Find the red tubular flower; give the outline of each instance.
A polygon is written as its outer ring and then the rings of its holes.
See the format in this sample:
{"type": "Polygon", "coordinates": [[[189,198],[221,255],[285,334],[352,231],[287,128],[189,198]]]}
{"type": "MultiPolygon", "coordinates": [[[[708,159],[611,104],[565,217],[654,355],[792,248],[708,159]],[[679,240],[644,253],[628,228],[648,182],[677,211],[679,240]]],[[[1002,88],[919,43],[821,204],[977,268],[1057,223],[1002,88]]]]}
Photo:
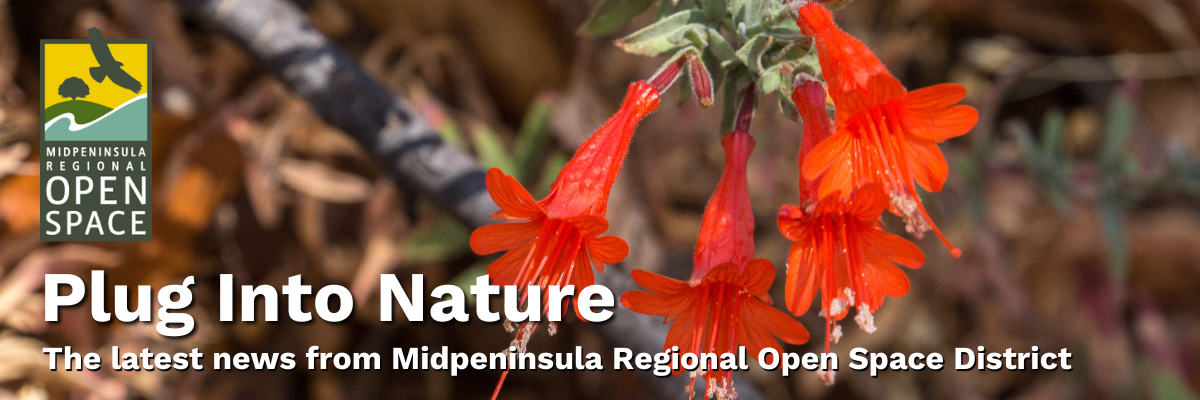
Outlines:
{"type": "MultiPolygon", "coordinates": [[[[811,152],[813,148],[831,135],[834,130],[825,107],[825,91],[819,81],[807,74],[801,73],[796,76],[796,83],[791,97],[797,108],[803,122],[803,133],[799,161],[799,167],[803,167],[805,156],[811,152]]],[[[811,179],[801,176],[799,188],[802,208],[813,205],[821,197],[818,193],[818,186],[821,176],[819,175],[811,179]]]]}
{"type": "MultiPolygon", "coordinates": [[[[755,141],[744,130],[736,130],[725,135],[722,141],[726,154],[724,170],[716,191],[706,208],[696,249],[693,274],[688,283],[641,270],[633,270],[633,279],[650,292],[629,291],[620,298],[624,306],[643,314],[664,316],[671,325],[663,350],[677,346],[681,354],[713,354],[736,353],[739,345],[746,346],[748,354],[755,354],[767,347],[780,348],[773,336],[790,343],[799,344],[808,341],[808,332],[796,320],[771,306],[771,300],[767,292],[774,280],[774,266],[765,259],[754,259],[753,224],[746,178],[746,163],[755,141]]],[[[707,379],[705,396],[726,399],[737,397],[732,386],[732,372],[710,364],[701,363],[700,371],[692,372],[692,384],[687,389],[690,399],[697,374],[707,379]]]]}
{"type": "MultiPolygon", "coordinates": [[[[850,306],[858,308],[855,320],[862,329],[868,332],[874,332],[873,314],[882,304],[885,296],[897,297],[905,295],[911,286],[906,276],[893,262],[912,268],[920,268],[924,262],[924,256],[916,245],[897,236],[883,231],[879,218],[889,201],[879,185],[870,184],[859,189],[848,199],[832,196],[821,199],[810,213],[795,206],[785,205],[781,208],[778,219],[779,230],[793,243],[789,251],[787,279],[785,289],[788,308],[794,314],[802,316],[808,309],[819,289],[822,295],[822,314],[826,319],[826,351],[842,334],[835,322],[845,317],[850,306]]],[[[831,384],[832,371],[821,377],[831,384]]]]}
{"type": "MultiPolygon", "coordinates": [[[[881,306],[885,296],[899,297],[908,292],[909,280],[893,262],[912,268],[921,268],[925,258],[917,245],[882,230],[880,215],[888,205],[888,199],[880,185],[872,183],[857,189],[847,199],[837,193],[818,199],[811,180],[802,177],[800,181],[801,207],[786,204],[779,210],[778,223],[780,231],[793,243],[789,251],[785,296],[788,308],[795,316],[806,313],[819,289],[822,295],[822,314],[826,319],[826,353],[842,334],[835,322],[844,318],[850,307],[857,307],[856,321],[867,333],[875,330],[872,314],[881,306]]],[[[819,82],[802,78],[793,93],[793,98],[803,118],[805,127],[800,156],[801,163],[819,147],[811,144],[831,135],[831,127],[825,109],[825,95],[819,82]]],[[[821,378],[832,384],[833,371],[822,371],[821,378]]]]}
{"type": "Polygon", "coordinates": [[[914,183],[931,192],[940,191],[947,177],[948,165],[936,143],[965,134],[978,122],[978,112],[970,106],[956,105],[965,95],[965,88],[956,84],[943,84],[908,92],[865,45],[837,27],[829,10],[816,2],[800,6],[797,22],[803,33],[814,38],[822,70],[836,108],[837,127],[834,135],[816,146],[802,168],[804,178],[815,179],[824,174],[818,191],[822,197],[838,192],[846,199],[857,188],[870,183],[879,183],[890,198],[889,210],[905,219],[908,231],[919,237],[926,231],[932,229],[957,258],[960,251],[950,244],[930,219],[916,191],[914,183]]]}
{"type": "MultiPolygon", "coordinates": [[[[599,236],[609,228],[605,217],[609,192],[623,163],[634,130],[639,121],[659,106],[659,91],[646,82],[635,82],[629,86],[626,98],[618,112],[582,144],[574,156],[564,167],[544,199],[536,201],[518,181],[494,168],[488,172],[486,182],[488,190],[500,210],[491,216],[495,219],[514,222],[483,226],[473,232],[470,239],[471,250],[481,255],[507,251],[504,255],[490,265],[487,270],[493,283],[500,285],[517,285],[522,287],[522,301],[527,301],[529,284],[542,287],[542,307],[547,307],[546,287],[550,285],[574,285],[579,288],[594,284],[593,267],[603,272],[604,264],[615,264],[628,255],[628,244],[616,236],[599,236]]],[[[537,323],[525,322],[512,344],[522,352],[537,323]]]]}

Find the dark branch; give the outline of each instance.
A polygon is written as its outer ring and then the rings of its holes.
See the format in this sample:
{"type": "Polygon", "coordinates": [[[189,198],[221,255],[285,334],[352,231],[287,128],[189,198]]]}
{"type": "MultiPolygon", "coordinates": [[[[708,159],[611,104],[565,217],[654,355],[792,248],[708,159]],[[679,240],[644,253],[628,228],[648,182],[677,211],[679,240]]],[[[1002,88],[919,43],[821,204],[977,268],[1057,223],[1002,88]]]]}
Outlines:
{"type": "Polygon", "coordinates": [[[284,81],[292,91],[307,101],[324,120],[355,138],[385,169],[401,185],[427,195],[466,225],[476,227],[491,223],[489,216],[497,208],[487,195],[481,170],[469,155],[445,143],[437,132],[403,100],[394,96],[372,79],[352,60],[338,49],[322,34],[310,25],[302,11],[289,2],[270,0],[180,0],[182,5],[246,49],[269,71],[284,81]]]}

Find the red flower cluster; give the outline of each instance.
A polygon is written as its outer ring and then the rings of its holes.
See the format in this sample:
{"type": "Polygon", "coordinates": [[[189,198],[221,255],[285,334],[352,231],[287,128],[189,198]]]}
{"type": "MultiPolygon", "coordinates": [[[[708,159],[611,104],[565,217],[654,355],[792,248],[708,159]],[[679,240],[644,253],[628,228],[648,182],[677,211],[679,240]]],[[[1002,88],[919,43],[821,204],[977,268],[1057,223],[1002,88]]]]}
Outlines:
{"type": "Polygon", "coordinates": [[[828,9],[818,3],[808,3],[800,8],[797,23],[804,34],[814,38],[823,74],[836,109],[836,129],[832,137],[817,144],[801,167],[805,179],[815,179],[824,174],[818,189],[821,198],[838,192],[843,200],[849,198],[856,189],[870,183],[880,184],[890,198],[889,210],[905,219],[909,232],[919,237],[926,231],[932,229],[956,257],[960,251],[950,244],[930,219],[916,191],[914,182],[930,192],[940,191],[948,175],[947,163],[936,143],[967,133],[977,123],[979,113],[970,106],[956,104],[967,94],[960,84],[943,84],[909,92],[887,70],[865,45],[836,26],[828,9]]]}
{"type": "MultiPolygon", "coordinates": [[[[905,219],[907,231],[918,237],[931,228],[957,258],[959,252],[930,220],[913,182],[929,191],[941,191],[949,170],[937,143],[966,133],[977,123],[978,113],[971,107],[957,104],[966,94],[961,85],[948,84],[907,92],[865,45],[835,26],[830,11],[816,2],[800,6],[797,22],[803,33],[814,38],[821,67],[835,107],[836,122],[832,124],[825,109],[826,94],[820,83],[802,74],[792,95],[805,125],[800,157],[800,206],[785,205],[779,210],[778,228],[793,244],[789,252],[786,291],[788,309],[799,316],[808,310],[819,289],[822,299],[821,314],[826,320],[826,351],[842,334],[835,322],[844,318],[850,308],[857,308],[855,320],[867,333],[875,330],[872,314],[882,305],[885,296],[900,297],[909,291],[909,280],[894,263],[917,269],[924,264],[924,256],[916,245],[882,230],[881,213],[885,208],[905,219]]],[[[823,380],[832,384],[833,371],[821,371],[823,380]]]]}
{"type": "MultiPolygon", "coordinates": [[[[826,110],[826,88],[814,78],[801,74],[792,96],[805,123],[800,155],[800,205],[782,205],[777,220],[780,231],[792,242],[787,262],[786,306],[795,315],[805,314],[820,291],[827,350],[842,334],[837,322],[855,307],[857,324],[868,333],[875,330],[873,316],[886,298],[905,295],[911,284],[896,264],[919,269],[925,257],[916,244],[884,231],[880,216],[885,209],[903,218],[908,232],[918,237],[932,229],[956,258],[959,254],[930,219],[915,187],[940,192],[949,170],[937,143],[967,133],[979,119],[976,110],[960,103],[966,93],[961,85],[945,84],[908,92],[864,44],[837,28],[827,8],[813,1],[798,7],[800,31],[814,39],[821,67],[836,113],[833,121],[826,110]]],[[[753,224],[747,179],[747,163],[755,141],[748,133],[757,95],[751,85],[737,111],[733,130],[722,138],[725,155],[724,172],[704,213],[689,281],[681,281],[637,269],[633,279],[648,291],[625,292],[620,303],[636,312],[664,317],[671,327],[663,350],[678,349],[682,357],[695,356],[700,368],[690,373],[693,384],[698,376],[707,379],[706,397],[735,398],[731,372],[714,361],[744,345],[754,355],[766,347],[779,349],[777,338],[796,345],[807,341],[809,334],[796,320],[774,307],[768,293],[776,273],[772,262],[754,258],[753,224]]],[[[625,259],[630,247],[620,238],[601,235],[609,229],[605,216],[609,192],[623,163],[634,130],[641,119],[659,106],[659,96],[687,66],[694,97],[705,107],[712,102],[712,81],[694,51],[673,59],[649,81],[632,83],[620,110],[589,138],[561,171],[546,198],[536,201],[515,179],[493,168],[487,175],[487,188],[501,210],[492,216],[507,223],[478,228],[469,242],[476,254],[507,252],[487,268],[493,282],[505,286],[593,285],[594,271],[625,259]]],[[[512,344],[522,352],[537,323],[523,322],[512,344]]],[[[822,378],[832,383],[832,371],[823,371],[822,378]]]]}

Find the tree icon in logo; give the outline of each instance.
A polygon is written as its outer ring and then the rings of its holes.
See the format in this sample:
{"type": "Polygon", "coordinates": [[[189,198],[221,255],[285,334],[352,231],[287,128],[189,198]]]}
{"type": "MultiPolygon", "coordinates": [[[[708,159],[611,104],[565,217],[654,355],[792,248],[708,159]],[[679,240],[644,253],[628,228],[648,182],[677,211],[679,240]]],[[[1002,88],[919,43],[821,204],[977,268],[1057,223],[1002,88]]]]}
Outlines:
{"type": "Polygon", "coordinates": [[[74,99],[79,98],[84,98],[90,94],[90,90],[87,84],[79,78],[75,77],[68,78],[59,86],[58,93],[61,97],[74,99]]]}

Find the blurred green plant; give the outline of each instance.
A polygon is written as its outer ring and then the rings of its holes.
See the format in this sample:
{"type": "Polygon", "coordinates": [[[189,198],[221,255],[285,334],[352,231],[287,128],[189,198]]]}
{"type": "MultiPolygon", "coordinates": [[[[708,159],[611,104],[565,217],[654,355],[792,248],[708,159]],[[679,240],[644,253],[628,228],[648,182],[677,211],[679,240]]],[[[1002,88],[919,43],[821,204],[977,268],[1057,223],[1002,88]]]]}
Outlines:
{"type": "Polygon", "coordinates": [[[1071,197],[1073,196],[1071,181],[1073,174],[1073,163],[1063,143],[1063,134],[1065,125],[1063,113],[1056,109],[1046,113],[1039,133],[1040,143],[1036,142],[1029,126],[1022,121],[1015,121],[1010,129],[1022,154],[1026,169],[1043,195],[1059,213],[1069,216],[1074,213],[1071,197]]]}
{"type": "MultiPolygon", "coordinates": [[[[790,98],[794,77],[800,72],[820,77],[820,71],[815,52],[811,51],[811,41],[804,37],[795,23],[795,17],[785,2],[774,0],[657,0],[655,22],[616,41],[616,45],[628,53],[651,57],[670,55],[668,63],[682,57],[693,57],[710,76],[713,89],[724,87],[724,106],[722,131],[731,131],[742,88],[754,82],[760,94],[775,94],[782,114],[796,119],[795,107],[790,98]]],[[[653,2],[638,0],[604,0],[579,30],[584,34],[601,35],[613,32],[650,8],[653,2]]],[[[680,85],[681,99],[689,98],[695,83],[685,73],[680,85]]]]}
{"type": "MultiPolygon", "coordinates": [[[[1200,161],[1188,156],[1181,145],[1168,143],[1166,160],[1147,160],[1148,164],[1160,163],[1165,166],[1160,169],[1144,169],[1129,144],[1137,116],[1137,108],[1134,92],[1128,83],[1114,91],[1109,100],[1098,153],[1088,163],[1095,166],[1095,190],[1092,196],[1101,225],[1112,277],[1118,281],[1124,281],[1129,268],[1129,256],[1126,235],[1126,215],[1129,208],[1151,196],[1178,195],[1200,198],[1200,161]],[[1149,171],[1161,171],[1149,176],[1149,171]]],[[[1006,127],[1020,150],[1026,171],[1033,179],[1038,190],[1060,215],[1070,217],[1074,215],[1076,201],[1089,194],[1080,189],[1074,160],[1064,144],[1065,123],[1062,111],[1053,110],[1046,113],[1036,141],[1032,131],[1024,121],[1009,121],[1006,127]]],[[[971,163],[966,163],[969,169],[979,169],[971,163]]],[[[984,144],[982,148],[995,147],[984,144]]]]}
{"type": "MultiPolygon", "coordinates": [[[[484,169],[497,168],[516,178],[525,186],[535,188],[535,197],[541,197],[548,193],[550,184],[569,158],[564,152],[551,149],[552,140],[549,127],[549,119],[554,96],[545,92],[534,99],[524,118],[511,147],[493,130],[485,123],[472,121],[467,124],[466,134],[452,118],[438,118],[434,127],[448,142],[465,150],[473,150],[484,169]]],[[[420,208],[420,212],[439,213],[436,217],[405,237],[400,244],[401,253],[406,262],[433,262],[446,260],[468,253],[470,233],[463,226],[448,215],[441,214],[430,204],[426,202],[420,208]]],[[[495,257],[486,257],[479,260],[452,279],[450,283],[465,287],[474,283],[476,277],[486,274],[486,266],[494,261],[495,257]]],[[[434,107],[438,109],[425,111],[446,114],[436,104],[423,104],[422,107],[434,107]]]]}

